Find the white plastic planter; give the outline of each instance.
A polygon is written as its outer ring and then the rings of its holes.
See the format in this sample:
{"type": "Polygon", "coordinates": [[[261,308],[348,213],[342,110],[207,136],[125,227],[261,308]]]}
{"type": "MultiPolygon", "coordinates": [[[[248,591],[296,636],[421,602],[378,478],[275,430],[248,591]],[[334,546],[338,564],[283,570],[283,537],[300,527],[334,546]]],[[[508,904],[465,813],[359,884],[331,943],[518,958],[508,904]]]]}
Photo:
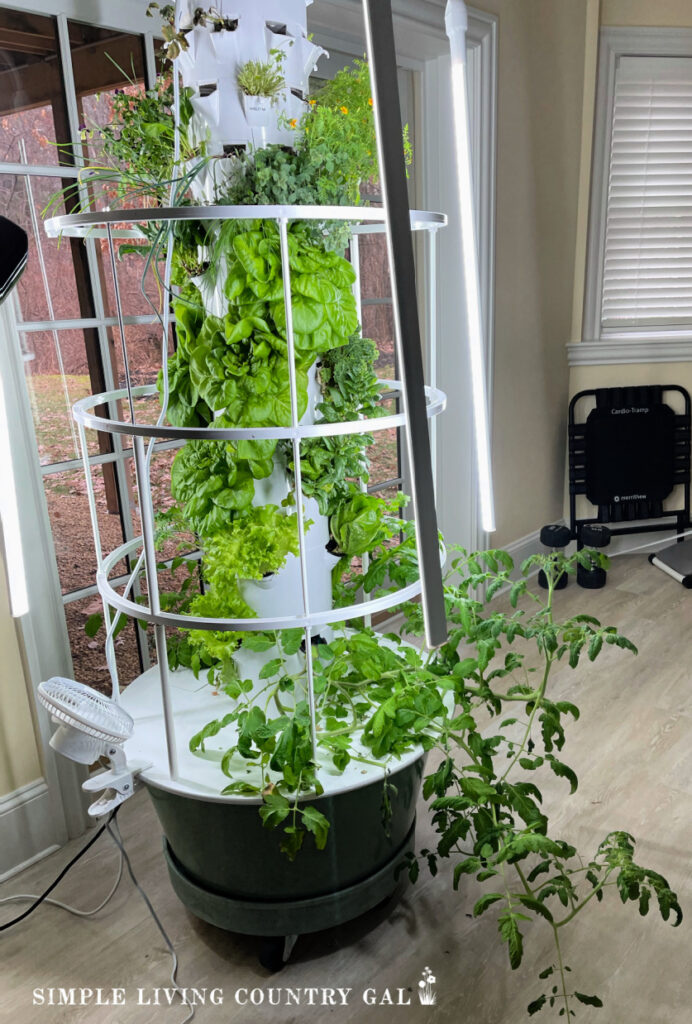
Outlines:
{"type": "Polygon", "coordinates": [[[254,96],[243,94],[242,101],[244,111],[248,125],[253,128],[269,128],[275,108],[275,104],[271,97],[255,95],[254,96]]]}
{"type": "MultiPolygon", "coordinates": [[[[309,77],[326,51],[308,40],[305,10],[309,0],[222,0],[216,6],[222,15],[239,21],[235,31],[214,31],[211,25],[197,25],[185,34],[188,46],[175,61],[185,85],[192,90],[191,103],[195,113],[192,126],[192,135],[196,142],[206,141],[209,155],[222,156],[239,148],[256,149],[271,144],[292,145],[295,131],[289,127],[292,121],[299,121],[305,109],[303,98],[307,95],[309,77]],[[272,50],[279,50],[284,56],[283,65],[285,88],[268,107],[263,101],[267,97],[244,97],[237,86],[237,71],[248,60],[267,62],[273,61],[272,50]]],[[[190,25],[197,4],[179,0],[177,7],[177,25],[190,25]]]]}

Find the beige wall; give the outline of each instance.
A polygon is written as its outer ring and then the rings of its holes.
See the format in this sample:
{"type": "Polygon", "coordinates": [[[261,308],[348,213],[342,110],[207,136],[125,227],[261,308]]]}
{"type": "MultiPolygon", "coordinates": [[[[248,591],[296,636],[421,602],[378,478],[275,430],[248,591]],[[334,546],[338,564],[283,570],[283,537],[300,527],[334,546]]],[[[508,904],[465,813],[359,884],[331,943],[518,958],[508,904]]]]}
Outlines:
{"type": "Polygon", "coordinates": [[[602,0],[601,22],[605,26],[648,26],[671,27],[692,27],[692,0],[602,0]]]}
{"type": "Polygon", "coordinates": [[[562,514],[568,370],[565,346],[571,331],[577,227],[588,0],[486,0],[476,5],[499,16],[499,50],[496,294],[493,449],[498,528],[492,542],[502,545],[526,535],[562,514]]]}
{"type": "MultiPolygon", "coordinates": [[[[570,371],[570,396],[581,390],[600,387],[657,384],[680,384],[692,393],[692,363],[628,364],[572,367],[570,371]]],[[[692,0],[601,0],[600,22],[602,26],[635,27],[639,26],[692,28],[692,0]]],[[[580,321],[581,309],[576,306],[580,283],[582,299],[585,267],[576,266],[574,322],[580,321]]],[[[595,86],[595,68],[587,68],[586,90],[595,86]]],[[[588,211],[585,207],[580,209],[580,231],[585,233],[588,211]]],[[[582,340],[574,335],[573,340],[582,340]]]]}
{"type": "Polygon", "coordinates": [[[692,393],[692,363],[633,364],[597,366],[578,366],[571,369],[570,379],[572,395],[581,390],[599,387],[623,387],[652,384],[667,385],[680,385],[692,393]]]}
{"type": "Polygon", "coordinates": [[[42,773],[26,687],[25,676],[13,620],[10,615],[4,567],[0,560],[0,798],[41,777],[42,773]]]}

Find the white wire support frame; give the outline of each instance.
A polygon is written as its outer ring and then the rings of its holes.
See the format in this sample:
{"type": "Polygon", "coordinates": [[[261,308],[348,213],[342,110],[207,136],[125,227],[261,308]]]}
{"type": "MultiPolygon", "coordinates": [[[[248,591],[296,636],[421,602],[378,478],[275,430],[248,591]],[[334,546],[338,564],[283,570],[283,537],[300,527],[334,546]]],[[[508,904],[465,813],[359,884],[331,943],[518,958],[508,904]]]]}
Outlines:
{"type": "MultiPolygon", "coordinates": [[[[338,608],[313,608],[310,599],[300,452],[303,439],[369,433],[402,428],[409,444],[412,426],[406,411],[345,422],[300,423],[288,237],[291,222],[349,222],[353,236],[386,231],[386,213],[382,208],[273,206],[191,206],[95,212],[55,217],[45,223],[50,236],[105,237],[108,243],[125,373],[125,387],[79,400],[73,407],[81,441],[97,560],[97,585],[109,621],[108,642],[114,699],[118,697],[117,670],[111,664],[113,631],[119,616],[125,615],[155,627],[163,716],[171,780],[179,777],[171,690],[166,655],[166,629],[256,632],[301,628],[305,631],[307,690],[314,750],[316,746],[316,706],[310,652],[313,628],[370,616],[423,594],[422,579],[377,598],[338,608]],[[268,220],[278,225],[284,294],[291,416],[290,425],[255,428],[176,427],[166,424],[167,388],[160,413],[153,424],[137,420],[137,401],[158,395],[156,385],[132,385],[114,243],[115,238],[144,236],[137,224],[156,224],[167,235],[166,306],[170,297],[170,260],[173,223],[189,219],[213,221],[232,220],[268,220]],[[155,517],[150,482],[151,454],[156,441],[182,442],[195,439],[208,441],[285,440],[292,444],[302,597],[300,608],[294,616],[222,619],[176,614],[161,609],[155,541],[155,517]],[[90,463],[86,452],[85,429],[131,438],[139,492],[142,534],[105,555],[102,546],[90,463]],[[134,568],[122,593],[116,589],[117,566],[123,558],[134,560],[134,568]],[[144,567],[148,598],[135,601],[130,596],[135,579],[144,567]],[[130,420],[98,417],[95,408],[119,409],[124,401],[129,410],[130,420]]],[[[434,234],[447,223],[443,214],[411,211],[411,230],[434,234]]],[[[446,406],[446,396],[432,386],[425,389],[428,420],[440,414],[446,406]]],[[[401,398],[403,387],[399,381],[382,380],[383,398],[401,398]]],[[[168,312],[162,319],[165,340],[162,345],[163,379],[167,381],[167,344],[168,312]]],[[[434,270],[427,284],[434,284],[434,270]]]]}

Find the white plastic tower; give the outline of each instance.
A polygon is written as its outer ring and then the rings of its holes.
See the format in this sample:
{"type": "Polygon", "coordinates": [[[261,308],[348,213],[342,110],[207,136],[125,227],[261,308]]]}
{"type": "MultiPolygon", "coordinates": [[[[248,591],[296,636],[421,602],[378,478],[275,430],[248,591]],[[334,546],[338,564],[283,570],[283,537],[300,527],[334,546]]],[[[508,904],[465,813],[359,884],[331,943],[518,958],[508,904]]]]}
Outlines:
{"type": "Polygon", "coordinates": [[[188,46],[176,60],[184,85],[193,89],[191,101],[195,114],[192,125],[192,134],[206,140],[209,155],[233,154],[240,149],[258,149],[270,144],[292,145],[294,137],[291,121],[298,122],[304,111],[309,78],[324,50],[307,39],[306,8],[313,0],[219,0],[211,10],[225,19],[234,27],[217,31],[210,22],[195,24],[196,0],[177,0],[176,26],[185,32],[188,46]],[[243,95],[237,84],[237,71],[248,61],[271,62],[276,51],[281,53],[285,87],[272,102],[259,102],[243,95]]]}

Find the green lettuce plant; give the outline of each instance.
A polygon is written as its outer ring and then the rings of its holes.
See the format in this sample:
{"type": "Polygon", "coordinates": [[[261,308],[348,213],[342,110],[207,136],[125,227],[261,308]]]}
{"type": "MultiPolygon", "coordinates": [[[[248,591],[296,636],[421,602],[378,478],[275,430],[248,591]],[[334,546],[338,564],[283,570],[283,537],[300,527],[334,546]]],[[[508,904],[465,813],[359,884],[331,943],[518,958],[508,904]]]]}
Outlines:
{"type": "Polygon", "coordinates": [[[254,497],[254,477],[246,461],[235,457],[230,446],[223,442],[192,440],[185,444],[176,455],[171,468],[171,492],[176,501],[180,502],[185,520],[193,532],[205,536],[230,527],[235,516],[239,513],[250,508],[254,497]]]}

